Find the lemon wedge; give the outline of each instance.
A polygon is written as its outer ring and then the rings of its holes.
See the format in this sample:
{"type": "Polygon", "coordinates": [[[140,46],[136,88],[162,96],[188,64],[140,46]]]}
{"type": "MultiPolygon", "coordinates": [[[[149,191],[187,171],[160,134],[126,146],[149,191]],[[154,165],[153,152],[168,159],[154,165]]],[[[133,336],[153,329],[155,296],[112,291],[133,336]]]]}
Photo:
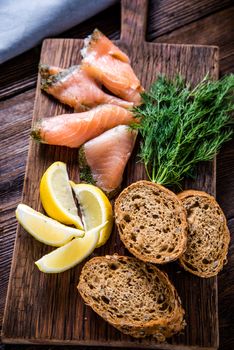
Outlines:
{"type": "Polygon", "coordinates": [[[42,258],[35,262],[40,271],[47,273],[59,273],[67,270],[73,267],[79,263],[92,253],[96,246],[99,239],[99,234],[103,227],[107,223],[105,223],[85,233],[85,236],[82,238],[75,238],[70,242],[63,246],[42,257],[42,258]]]}
{"type": "Polygon", "coordinates": [[[31,234],[34,238],[43,243],[49,245],[58,247],[62,246],[68,242],[75,237],[83,237],[85,233],[84,231],[74,228],[66,226],[36,211],[30,207],[24,204],[19,204],[16,210],[16,217],[19,222],[27,232],[31,234]]]}
{"type": "Polygon", "coordinates": [[[78,215],[77,208],[73,197],[65,163],[59,161],[52,164],[46,171],[42,177],[40,185],[40,195],[42,204],[47,214],[54,219],[68,225],[75,225],[78,229],[82,229],[83,227],[80,217],[78,215]]]}
{"type": "Polygon", "coordinates": [[[112,207],[110,202],[102,190],[97,187],[93,185],[87,184],[76,184],[70,180],[70,183],[78,200],[80,207],[82,215],[82,219],[86,231],[90,230],[99,225],[107,222],[101,231],[99,240],[96,247],[99,247],[106,243],[111,233],[113,224],[113,216],[112,207]]]}

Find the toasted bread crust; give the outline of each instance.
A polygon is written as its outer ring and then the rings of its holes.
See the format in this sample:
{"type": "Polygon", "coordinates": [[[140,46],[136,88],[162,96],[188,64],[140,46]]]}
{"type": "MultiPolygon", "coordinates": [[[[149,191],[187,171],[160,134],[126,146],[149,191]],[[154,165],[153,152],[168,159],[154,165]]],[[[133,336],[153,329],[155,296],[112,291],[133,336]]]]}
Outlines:
{"type": "Polygon", "coordinates": [[[114,256],[96,257],[88,261],[83,268],[81,274],[78,286],[79,291],[86,304],[88,304],[92,309],[113,326],[122,332],[138,338],[149,336],[155,337],[158,341],[162,341],[183,329],[185,325],[184,316],[184,311],[177,293],[174,287],[169,280],[166,274],[157,269],[154,265],[142,262],[137,259],[132,257],[113,255],[114,256]],[[167,305],[165,311],[160,311],[163,305],[167,305]],[[139,310],[139,303],[143,303],[139,310]],[[162,298],[163,302],[157,299],[162,298]]]}
{"type": "Polygon", "coordinates": [[[175,260],[184,253],[186,249],[187,239],[187,226],[186,213],[181,201],[173,192],[162,186],[145,180],[141,180],[132,184],[122,191],[115,203],[115,216],[120,238],[126,247],[131,253],[142,261],[163,264],[175,260]]]}
{"type": "Polygon", "coordinates": [[[202,191],[191,190],[187,190],[178,194],[179,199],[180,199],[185,207],[187,213],[188,227],[188,244],[185,253],[180,257],[179,261],[183,268],[191,273],[200,277],[207,278],[217,275],[222,269],[225,262],[226,264],[228,248],[230,240],[230,235],[225,216],[223,212],[214,197],[202,191]],[[198,213],[193,212],[194,206],[198,206],[198,202],[204,206],[200,208],[200,212],[198,213]],[[198,234],[202,242],[202,246],[198,245],[196,251],[196,246],[198,234]],[[208,209],[214,212],[211,214],[206,212],[208,209]],[[210,224],[207,223],[207,218],[210,218],[210,224]],[[209,238],[205,241],[204,236],[209,238]],[[203,213],[203,219],[200,217],[203,213]],[[211,258],[211,256],[215,256],[215,258],[211,258]]]}

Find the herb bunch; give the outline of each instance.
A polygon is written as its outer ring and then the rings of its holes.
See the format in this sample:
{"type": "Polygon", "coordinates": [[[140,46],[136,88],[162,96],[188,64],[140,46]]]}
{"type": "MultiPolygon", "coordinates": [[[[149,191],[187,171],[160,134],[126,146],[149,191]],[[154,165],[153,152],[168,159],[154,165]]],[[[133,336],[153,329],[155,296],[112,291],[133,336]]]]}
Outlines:
{"type": "Polygon", "coordinates": [[[233,124],[232,113],[234,109],[233,99],[234,83],[234,76],[233,74],[216,81],[209,80],[207,75],[194,89],[187,85],[182,77],[178,76],[174,79],[170,80],[163,76],[159,76],[148,92],[143,93],[142,97],[144,103],[139,107],[135,107],[135,116],[140,118],[140,124],[134,124],[133,128],[138,129],[142,138],[140,154],[140,158],[144,163],[148,176],[152,181],[163,185],[170,186],[175,185],[179,186],[185,176],[193,177],[196,164],[199,162],[212,160],[220,148],[223,143],[231,139],[233,132],[233,124]]]}

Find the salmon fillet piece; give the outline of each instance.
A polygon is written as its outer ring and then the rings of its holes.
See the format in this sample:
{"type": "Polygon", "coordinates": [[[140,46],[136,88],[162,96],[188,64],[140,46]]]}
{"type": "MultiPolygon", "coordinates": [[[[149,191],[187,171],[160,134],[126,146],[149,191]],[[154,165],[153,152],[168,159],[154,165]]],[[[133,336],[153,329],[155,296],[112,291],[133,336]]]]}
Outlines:
{"type": "Polygon", "coordinates": [[[49,79],[51,75],[52,76],[55,75],[63,71],[64,71],[64,69],[56,66],[53,66],[45,64],[39,64],[39,72],[43,80],[44,79],[49,79]]]}
{"type": "Polygon", "coordinates": [[[43,143],[71,147],[79,147],[87,141],[118,125],[127,125],[137,121],[133,116],[131,111],[116,105],[108,104],[101,105],[86,112],[79,113],[65,114],[57,116],[45,118],[36,124],[32,130],[31,135],[33,138],[43,143]]]}
{"type": "Polygon", "coordinates": [[[104,85],[109,91],[125,100],[132,102],[138,106],[141,102],[141,98],[140,93],[144,90],[130,65],[129,57],[116,46],[104,35],[100,31],[96,29],[91,36],[86,39],[84,47],[81,52],[83,57],[81,66],[89,75],[104,85]]]}
{"type": "Polygon", "coordinates": [[[93,183],[104,191],[110,196],[115,195],[121,184],[123,177],[124,170],[134,147],[137,135],[137,131],[130,129],[129,126],[123,125],[119,125],[107,131],[93,139],[85,143],[79,150],[79,156],[80,178],[85,181],[93,183]]]}
{"type": "Polygon", "coordinates": [[[134,103],[122,100],[114,96],[108,94],[103,91],[98,83],[92,78],[87,75],[87,73],[78,66],[73,66],[67,69],[62,70],[57,68],[58,73],[50,75],[45,73],[56,71],[56,67],[45,66],[47,69],[43,68],[45,65],[41,65],[40,72],[42,76],[41,85],[42,89],[63,103],[68,105],[73,108],[78,112],[84,111],[101,104],[114,104],[126,108],[132,108],[134,103]]]}

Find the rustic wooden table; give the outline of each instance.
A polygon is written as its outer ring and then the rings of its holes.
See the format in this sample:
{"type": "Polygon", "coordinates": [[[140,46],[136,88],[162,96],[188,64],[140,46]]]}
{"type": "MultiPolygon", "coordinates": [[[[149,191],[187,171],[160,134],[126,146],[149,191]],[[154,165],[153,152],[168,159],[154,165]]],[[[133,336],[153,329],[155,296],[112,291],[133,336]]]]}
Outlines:
{"type": "MultiPolygon", "coordinates": [[[[1,148],[1,221],[0,274],[1,278],[0,285],[0,328],[1,326],[10,269],[16,227],[14,212],[17,205],[20,201],[26,164],[29,138],[37,75],[37,69],[40,53],[40,45],[1,66],[0,82],[1,148]]],[[[234,8],[232,0],[151,0],[149,6],[147,40],[157,42],[196,44],[216,45],[220,47],[220,76],[234,71],[234,8]]],[[[231,240],[228,263],[218,277],[219,290],[220,350],[230,350],[234,348],[234,239],[231,240]]],[[[230,231],[234,235],[234,175],[234,139],[222,149],[217,159],[217,199],[226,214],[230,231]]],[[[61,35],[58,37],[85,38],[96,26],[112,39],[118,39],[120,31],[120,5],[116,4],[107,10],[61,35]]],[[[4,346],[0,345],[0,349],[12,350],[21,349],[56,350],[60,347],[52,346],[22,346],[18,345],[4,346]]]]}

